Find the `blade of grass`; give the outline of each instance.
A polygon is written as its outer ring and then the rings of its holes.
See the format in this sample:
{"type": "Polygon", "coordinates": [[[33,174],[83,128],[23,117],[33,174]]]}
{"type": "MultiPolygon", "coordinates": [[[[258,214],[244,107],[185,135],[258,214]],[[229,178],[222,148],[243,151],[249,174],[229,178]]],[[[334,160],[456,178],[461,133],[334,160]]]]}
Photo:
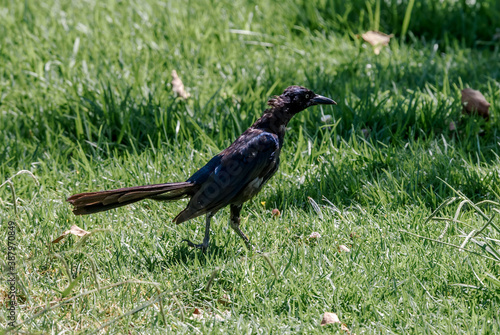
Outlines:
{"type": "Polygon", "coordinates": [[[401,40],[403,41],[408,30],[409,25],[415,0],[409,0],[408,3],[403,21],[401,33],[401,40]]]}
{"type": "Polygon", "coordinates": [[[497,259],[490,257],[486,256],[482,254],[469,249],[465,249],[460,247],[460,246],[445,242],[435,239],[430,238],[416,234],[400,229],[399,230],[399,231],[416,237],[424,239],[441,244],[449,246],[456,248],[460,250],[466,251],[472,254],[474,254],[481,257],[495,261],[499,261],[497,259]]]}

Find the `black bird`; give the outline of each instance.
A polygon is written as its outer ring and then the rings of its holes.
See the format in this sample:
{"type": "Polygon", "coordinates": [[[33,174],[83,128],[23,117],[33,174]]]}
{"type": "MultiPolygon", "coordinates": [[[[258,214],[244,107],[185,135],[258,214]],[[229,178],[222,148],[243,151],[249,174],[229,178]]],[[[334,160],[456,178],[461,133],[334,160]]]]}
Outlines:
{"type": "Polygon", "coordinates": [[[280,152],[282,147],[287,124],[294,115],[311,106],[321,104],[337,104],[333,100],[316,94],[309,89],[299,86],[290,86],[279,96],[275,96],[268,101],[269,109],[265,110],[262,116],[227,148],[214,157],[205,165],[184,182],[170,183],[124,188],[105,191],[84,193],[73,195],[66,200],[74,206],[73,211],[75,215],[89,214],[127,205],[143,199],[170,201],[187,197],[191,198],[185,209],[172,220],[178,224],[206,213],[205,235],[202,244],[195,244],[188,240],[184,240],[190,246],[206,250],[209,243],[209,230],[211,217],[223,207],[230,205],[230,226],[244,241],[248,249],[252,249],[248,238],[240,228],[240,213],[243,203],[255,196],[278,169],[280,152]]]}

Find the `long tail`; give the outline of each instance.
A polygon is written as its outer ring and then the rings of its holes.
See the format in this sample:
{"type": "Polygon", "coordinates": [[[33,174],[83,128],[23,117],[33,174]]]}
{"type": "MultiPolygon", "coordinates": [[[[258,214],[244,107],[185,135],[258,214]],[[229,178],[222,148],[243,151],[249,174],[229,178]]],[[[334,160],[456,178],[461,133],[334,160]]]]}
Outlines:
{"type": "Polygon", "coordinates": [[[188,182],[179,182],[177,183],[170,183],[151,185],[132,187],[105,191],[84,193],[76,194],[71,196],[66,200],[74,206],[73,213],[76,215],[81,215],[94,213],[111,209],[123,206],[145,199],[149,199],[169,201],[183,198],[192,194],[195,184],[188,182]]]}

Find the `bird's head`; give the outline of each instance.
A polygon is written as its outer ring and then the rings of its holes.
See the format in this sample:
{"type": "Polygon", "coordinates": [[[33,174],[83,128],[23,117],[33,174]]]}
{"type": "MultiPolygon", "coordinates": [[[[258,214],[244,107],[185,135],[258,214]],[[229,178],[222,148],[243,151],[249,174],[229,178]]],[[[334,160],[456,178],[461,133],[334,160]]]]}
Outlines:
{"type": "Polygon", "coordinates": [[[312,91],[304,87],[298,86],[290,86],[279,96],[274,97],[268,101],[268,105],[279,108],[285,108],[294,114],[299,112],[311,106],[315,105],[324,104],[329,105],[333,104],[336,105],[336,102],[333,100],[320,95],[316,94],[312,91]]]}

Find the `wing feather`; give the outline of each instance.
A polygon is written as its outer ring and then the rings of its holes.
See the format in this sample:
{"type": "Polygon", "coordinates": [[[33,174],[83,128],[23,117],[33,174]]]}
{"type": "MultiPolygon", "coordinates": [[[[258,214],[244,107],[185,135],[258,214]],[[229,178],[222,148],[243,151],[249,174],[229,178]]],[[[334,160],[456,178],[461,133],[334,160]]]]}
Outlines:
{"type": "Polygon", "coordinates": [[[219,156],[221,156],[220,162],[202,185],[199,191],[193,196],[185,210],[180,213],[174,220],[177,224],[209,212],[216,211],[232,202],[238,194],[241,191],[251,182],[256,178],[265,177],[275,166],[275,159],[280,150],[278,139],[276,135],[271,133],[263,132],[255,136],[242,136],[219,156]]]}

